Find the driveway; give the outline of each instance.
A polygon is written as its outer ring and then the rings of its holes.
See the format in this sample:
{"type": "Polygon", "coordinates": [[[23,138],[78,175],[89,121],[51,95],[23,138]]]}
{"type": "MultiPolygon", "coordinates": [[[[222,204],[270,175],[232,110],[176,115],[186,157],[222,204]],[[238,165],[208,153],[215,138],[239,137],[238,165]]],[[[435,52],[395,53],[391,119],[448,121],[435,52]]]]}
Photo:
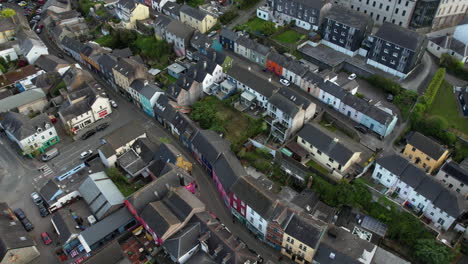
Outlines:
{"type": "MultiPolygon", "coordinates": [[[[246,22],[255,14],[258,7],[263,5],[265,4],[265,0],[260,0],[259,3],[250,9],[246,10],[238,10],[239,14],[239,16],[228,24],[227,27],[227,28],[232,30],[236,25],[244,24],[246,22]]],[[[237,9],[234,7],[233,5],[233,9],[237,9]]]]}
{"type": "Polygon", "coordinates": [[[433,58],[427,51],[424,54],[420,64],[410,74],[407,78],[400,83],[401,86],[406,89],[415,91],[421,94],[425,91],[428,85],[436,71],[437,71],[438,67],[433,58]]]}

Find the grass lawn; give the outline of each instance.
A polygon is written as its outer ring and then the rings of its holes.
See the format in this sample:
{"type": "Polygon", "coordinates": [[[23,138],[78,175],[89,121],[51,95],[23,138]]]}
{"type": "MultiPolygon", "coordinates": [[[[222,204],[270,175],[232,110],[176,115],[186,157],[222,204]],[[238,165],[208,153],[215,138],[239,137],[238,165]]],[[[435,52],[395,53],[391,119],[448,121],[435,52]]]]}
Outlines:
{"type": "Polygon", "coordinates": [[[269,35],[274,34],[277,30],[272,22],[263,20],[257,17],[256,17],[241,25],[238,25],[237,28],[242,30],[246,29],[247,31],[261,33],[267,35],[269,35]],[[271,29],[271,32],[265,32],[266,28],[271,29]]]}
{"type": "Polygon", "coordinates": [[[289,44],[290,43],[295,43],[300,40],[303,36],[303,35],[293,30],[289,29],[273,37],[273,39],[274,39],[280,42],[289,44]]]}
{"type": "Polygon", "coordinates": [[[457,130],[465,135],[465,138],[468,134],[468,121],[464,118],[460,116],[459,106],[451,85],[445,82],[440,88],[436,97],[431,107],[427,112],[431,115],[438,116],[444,118],[452,129],[457,130]]]}
{"type": "Polygon", "coordinates": [[[329,174],[328,170],[323,167],[314,161],[312,160],[311,160],[307,162],[306,165],[317,170],[317,171],[321,172],[326,175],[329,174]]]}

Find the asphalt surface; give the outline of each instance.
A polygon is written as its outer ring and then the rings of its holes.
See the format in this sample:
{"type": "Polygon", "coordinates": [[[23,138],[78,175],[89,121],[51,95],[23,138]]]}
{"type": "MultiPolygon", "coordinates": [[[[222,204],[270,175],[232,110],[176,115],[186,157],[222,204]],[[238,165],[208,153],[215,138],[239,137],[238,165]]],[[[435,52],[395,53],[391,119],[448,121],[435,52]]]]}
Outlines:
{"type": "MultiPolygon", "coordinates": [[[[174,145],[194,164],[192,173],[196,180],[200,190],[199,197],[206,205],[207,209],[217,215],[232,233],[240,238],[250,248],[262,256],[266,260],[270,260],[278,264],[279,252],[256,239],[247,229],[247,228],[239,223],[232,221],[232,215],[224,203],[210,177],[197,163],[190,153],[188,153],[170,133],[159,125],[155,120],[117,93],[95,73],[89,71],[93,76],[105,89],[110,98],[117,101],[118,105],[118,109],[111,114],[109,118],[111,123],[110,127],[84,141],[78,140],[72,143],[70,139],[61,141],[57,146],[61,152],[60,156],[52,160],[49,169],[54,172],[42,178],[49,178],[64,172],[80,163],[79,154],[84,151],[90,149],[94,151],[100,144],[100,138],[104,135],[111,132],[116,128],[121,126],[131,120],[137,119],[141,121],[147,132],[149,139],[157,143],[168,140],[174,145]]],[[[50,54],[56,55],[60,53],[64,54],[64,59],[71,63],[76,63],[73,59],[60,50],[47,38],[46,34],[39,35],[48,48],[50,54]]],[[[56,259],[50,247],[48,248],[40,248],[43,255],[37,263],[53,263],[56,259]]],[[[26,204],[34,206],[29,198],[29,193],[35,188],[32,185],[26,184],[19,187],[28,197],[22,199],[26,204]]],[[[38,173],[37,168],[32,165],[28,170],[35,173],[31,178],[40,177],[43,173],[38,173]]],[[[51,226],[50,221],[43,221],[36,219],[32,219],[40,222],[40,225],[46,227],[51,226]]],[[[287,260],[282,260],[281,263],[291,263],[287,260]]],[[[43,166],[43,163],[38,163],[37,167],[43,166]]],[[[87,68],[82,65],[83,69],[87,68]]],[[[43,242],[38,241],[38,244],[43,242]]]]}

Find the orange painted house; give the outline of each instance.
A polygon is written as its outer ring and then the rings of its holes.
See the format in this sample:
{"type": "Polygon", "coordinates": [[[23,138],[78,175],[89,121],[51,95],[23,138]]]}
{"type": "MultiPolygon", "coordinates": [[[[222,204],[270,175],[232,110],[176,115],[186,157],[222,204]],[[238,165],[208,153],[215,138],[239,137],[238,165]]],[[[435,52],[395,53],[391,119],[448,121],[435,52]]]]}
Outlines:
{"type": "Polygon", "coordinates": [[[288,60],[286,57],[276,52],[271,52],[267,57],[266,67],[268,71],[272,72],[279,76],[283,76],[283,69],[286,64],[287,64],[288,60]]]}

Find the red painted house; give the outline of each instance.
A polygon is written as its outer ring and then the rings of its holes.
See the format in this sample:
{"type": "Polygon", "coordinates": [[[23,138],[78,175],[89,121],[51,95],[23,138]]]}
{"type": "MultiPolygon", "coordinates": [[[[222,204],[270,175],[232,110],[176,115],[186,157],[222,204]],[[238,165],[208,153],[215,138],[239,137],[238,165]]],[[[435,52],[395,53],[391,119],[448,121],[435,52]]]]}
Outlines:
{"type": "Polygon", "coordinates": [[[232,192],[230,194],[230,201],[231,209],[231,213],[235,216],[242,222],[244,223],[246,218],[247,205],[238,197],[232,192]]]}
{"type": "Polygon", "coordinates": [[[283,70],[287,63],[288,63],[288,59],[283,55],[280,54],[276,52],[272,52],[267,56],[266,69],[274,73],[279,76],[283,76],[283,70]]]}

